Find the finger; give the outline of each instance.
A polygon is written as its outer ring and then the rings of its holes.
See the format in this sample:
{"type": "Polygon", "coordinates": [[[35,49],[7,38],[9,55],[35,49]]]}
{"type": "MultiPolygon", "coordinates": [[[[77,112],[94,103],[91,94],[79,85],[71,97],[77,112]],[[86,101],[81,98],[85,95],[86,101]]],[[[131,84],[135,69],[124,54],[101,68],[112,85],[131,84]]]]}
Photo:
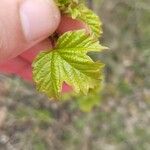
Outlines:
{"type": "Polygon", "coordinates": [[[57,30],[57,33],[62,34],[68,31],[74,30],[85,29],[86,29],[87,32],[89,30],[87,26],[84,22],[74,19],[73,19],[70,17],[66,16],[62,16],[61,19],[61,21],[57,30]]]}
{"type": "Polygon", "coordinates": [[[33,81],[32,78],[32,69],[31,65],[26,65],[23,69],[18,72],[17,75],[23,78],[24,80],[29,81],[33,81]]]}
{"type": "Polygon", "coordinates": [[[1,63],[0,66],[0,73],[13,73],[18,74],[22,72],[22,69],[23,71],[26,67],[27,66],[31,66],[31,64],[33,60],[37,53],[38,53],[42,50],[49,49],[51,48],[51,45],[49,40],[46,40],[38,44],[29,50],[25,53],[24,53],[20,56],[14,57],[16,58],[11,59],[4,63],[1,63]]]}
{"type": "Polygon", "coordinates": [[[14,74],[19,76],[20,77],[21,77],[26,80],[31,81],[32,81],[32,73],[31,64],[30,64],[19,57],[15,57],[17,58],[14,58],[10,60],[3,64],[0,64],[0,73],[7,74],[14,74]]]}
{"type": "Polygon", "coordinates": [[[33,47],[26,51],[21,54],[20,57],[21,57],[30,63],[32,63],[34,59],[41,51],[50,50],[52,47],[51,41],[48,39],[44,40],[43,42],[39,43],[33,47]]]}
{"type": "Polygon", "coordinates": [[[58,9],[53,1],[54,0],[1,0],[0,5],[0,62],[1,62],[9,58],[11,58],[17,56],[30,47],[41,41],[47,37],[55,31],[59,24],[60,18],[60,14],[58,9]]]}
{"type": "Polygon", "coordinates": [[[20,58],[21,57],[18,57],[14,58],[10,60],[5,63],[0,64],[0,73],[4,73],[8,74],[9,73],[10,74],[11,73],[15,74],[22,70],[26,65],[27,67],[27,62],[20,58]]]}

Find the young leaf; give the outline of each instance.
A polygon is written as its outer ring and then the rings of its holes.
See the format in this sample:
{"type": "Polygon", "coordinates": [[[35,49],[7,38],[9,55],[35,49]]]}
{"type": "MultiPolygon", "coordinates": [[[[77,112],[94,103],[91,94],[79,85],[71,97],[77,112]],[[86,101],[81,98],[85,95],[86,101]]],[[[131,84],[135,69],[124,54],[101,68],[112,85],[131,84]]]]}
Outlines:
{"type": "Polygon", "coordinates": [[[89,29],[97,38],[100,37],[100,36],[102,32],[102,24],[99,18],[93,11],[89,9],[83,4],[79,4],[78,0],[57,0],[56,2],[62,12],[62,13],[70,15],[73,19],[77,19],[82,21],[88,25],[89,29]]]}
{"type": "Polygon", "coordinates": [[[82,10],[81,13],[82,15],[78,18],[84,21],[89,27],[91,30],[95,35],[95,36],[99,38],[101,36],[102,32],[102,24],[99,17],[92,11],[84,6],[85,5],[80,5],[80,10],[82,10]]]}
{"type": "Polygon", "coordinates": [[[41,52],[35,60],[33,64],[33,78],[36,84],[39,91],[43,92],[49,96],[50,97],[56,98],[60,98],[61,93],[62,89],[62,84],[65,82],[73,87],[74,91],[77,93],[82,93],[86,95],[88,93],[89,89],[93,89],[94,88],[98,85],[102,78],[102,70],[104,66],[103,64],[98,62],[94,62],[87,54],[87,52],[92,51],[101,51],[104,47],[101,46],[97,40],[88,34],[86,34],[85,30],[77,30],[79,31],[67,32],[61,36],[58,40],[55,48],[51,51],[49,51],[41,52]]]}
{"type": "Polygon", "coordinates": [[[78,0],[55,0],[55,1],[57,5],[60,9],[60,10],[64,12],[65,11],[67,10],[67,7],[71,7],[70,6],[75,4],[75,5],[79,3],[78,0]]]}
{"type": "Polygon", "coordinates": [[[78,5],[78,0],[55,0],[56,2],[59,6],[66,5],[74,3],[77,3],[78,5]]]}
{"type": "Polygon", "coordinates": [[[90,89],[89,94],[88,92],[88,96],[83,95],[79,95],[77,98],[78,105],[81,111],[82,110],[84,112],[88,112],[92,111],[93,108],[100,105],[101,99],[102,101],[101,96],[104,85],[103,82],[104,84],[103,80],[104,82],[104,76],[102,76],[102,79],[98,86],[94,89],[90,89]]]}
{"type": "Polygon", "coordinates": [[[80,95],[77,100],[79,107],[83,112],[90,112],[94,107],[99,105],[101,100],[100,91],[101,91],[99,88],[95,90],[91,90],[88,95],[89,96],[80,95]]]}

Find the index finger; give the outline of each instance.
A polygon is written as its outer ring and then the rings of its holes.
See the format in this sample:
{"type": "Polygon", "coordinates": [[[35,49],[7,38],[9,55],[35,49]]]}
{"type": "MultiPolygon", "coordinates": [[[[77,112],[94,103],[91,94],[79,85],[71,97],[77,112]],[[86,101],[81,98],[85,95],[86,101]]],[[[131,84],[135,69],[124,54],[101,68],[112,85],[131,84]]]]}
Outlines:
{"type": "Polygon", "coordinates": [[[73,19],[70,17],[64,15],[64,16],[61,17],[61,21],[57,30],[55,31],[59,34],[62,34],[68,31],[70,31],[84,29],[88,32],[89,31],[88,27],[84,22],[74,19],[73,19]]]}

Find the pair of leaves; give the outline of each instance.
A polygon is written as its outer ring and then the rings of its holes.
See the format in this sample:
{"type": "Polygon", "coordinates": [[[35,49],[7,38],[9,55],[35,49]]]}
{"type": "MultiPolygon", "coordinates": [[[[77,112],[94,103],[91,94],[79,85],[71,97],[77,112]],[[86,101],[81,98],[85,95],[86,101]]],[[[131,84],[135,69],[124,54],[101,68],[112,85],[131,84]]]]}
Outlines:
{"type": "Polygon", "coordinates": [[[64,14],[70,15],[73,19],[77,19],[82,21],[86,23],[89,28],[90,34],[87,34],[85,30],[72,31],[64,33],[58,40],[53,50],[44,51],[39,54],[33,63],[33,78],[36,84],[38,90],[46,94],[51,98],[60,99],[62,90],[62,86],[64,82],[73,87],[73,90],[77,93],[82,93],[85,95],[90,91],[88,90],[96,88],[99,86],[103,76],[102,71],[104,64],[99,62],[95,62],[86,54],[91,51],[95,51],[99,52],[105,48],[101,46],[98,39],[102,31],[101,27],[101,23],[98,16],[96,15],[90,10],[82,4],[80,4],[78,0],[55,0],[61,11],[64,14]]]}
{"type": "Polygon", "coordinates": [[[93,60],[87,55],[87,52],[92,51],[99,51],[103,49],[103,47],[99,44],[98,40],[96,40],[91,36],[87,34],[86,34],[85,30],[78,30],[80,31],[68,32],[66,33],[59,38],[57,42],[56,46],[51,52],[47,51],[40,53],[33,64],[33,77],[35,81],[37,84],[37,89],[42,92],[46,93],[49,97],[51,97],[59,99],[61,94],[62,88],[62,84],[65,82],[70,85],[72,85],[76,93],[80,93],[87,94],[89,90],[90,89],[96,87],[102,78],[101,70],[102,70],[104,66],[102,63],[98,62],[93,62],[93,60]]]}

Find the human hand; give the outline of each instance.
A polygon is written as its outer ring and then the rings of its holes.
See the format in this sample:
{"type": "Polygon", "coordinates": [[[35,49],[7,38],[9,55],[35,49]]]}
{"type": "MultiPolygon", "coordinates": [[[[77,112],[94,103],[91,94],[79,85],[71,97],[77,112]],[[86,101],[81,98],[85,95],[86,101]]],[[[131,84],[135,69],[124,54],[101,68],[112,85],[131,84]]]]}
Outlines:
{"type": "Polygon", "coordinates": [[[77,21],[65,16],[60,17],[60,13],[54,2],[51,0],[12,0],[14,1],[6,0],[1,0],[0,11],[0,72],[5,73],[11,73],[16,74],[28,80],[32,81],[31,65],[33,60],[38,53],[42,50],[53,48],[50,39],[47,38],[57,30],[58,35],[70,30],[85,28],[86,26],[81,22],[77,21]]]}

